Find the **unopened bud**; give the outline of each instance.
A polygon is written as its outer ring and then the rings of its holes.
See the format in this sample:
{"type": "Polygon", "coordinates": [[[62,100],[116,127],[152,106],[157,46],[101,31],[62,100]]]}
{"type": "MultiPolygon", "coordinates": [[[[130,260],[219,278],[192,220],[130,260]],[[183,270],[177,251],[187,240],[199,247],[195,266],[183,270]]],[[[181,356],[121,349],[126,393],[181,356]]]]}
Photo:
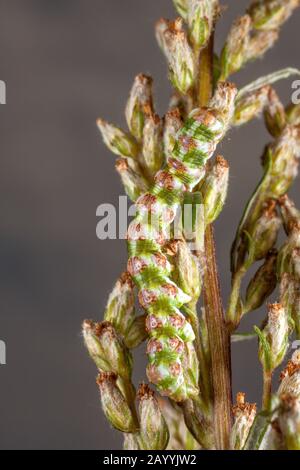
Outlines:
{"type": "Polygon", "coordinates": [[[195,66],[193,52],[188,42],[186,34],[182,26],[182,19],[179,18],[173,22],[163,19],[158,22],[156,28],[156,37],[161,48],[165,54],[168,61],[170,72],[170,78],[173,84],[181,93],[186,94],[194,83],[195,77],[195,66]]]}
{"type": "Polygon", "coordinates": [[[287,126],[278,139],[274,143],[267,147],[266,153],[263,159],[263,163],[271,166],[269,174],[269,192],[274,198],[278,198],[287,192],[298,173],[298,169],[300,152],[300,128],[296,126],[287,126]]]}
{"type": "Polygon", "coordinates": [[[298,279],[288,273],[284,273],[281,275],[280,286],[280,301],[283,305],[287,312],[289,317],[293,320],[297,339],[300,339],[300,283],[298,279]]]}
{"type": "Polygon", "coordinates": [[[101,401],[104,413],[106,417],[113,427],[122,432],[129,433],[135,433],[138,429],[138,425],[127,402],[121,392],[117,385],[117,374],[105,372],[100,374],[97,380],[101,394],[101,401]]]}
{"type": "Polygon", "coordinates": [[[259,355],[260,360],[266,372],[270,372],[277,368],[282,362],[286,353],[288,346],[289,326],[288,321],[288,317],[285,310],[281,304],[276,303],[268,305],[268,321],[260,336],[259,355]]]}
{"type": "Polygon", "coordinates": [[[250,232],[251,238],[254,245],[254,260],[258,260],[263,259],[267,256],[268,252],[273,248],[277,240],[278,233],[281,226],[281,219],[278,215],[276,211],[276,202],[270,199],[265,205],[262,212],[260,216],[254,225],[253,231],[250,232]]]}
{"type": "Polygon", "coordinates": [[[191,41],[193,45],[199,49],[205,47],[211,35],[215,17],[217,12],[218,0],[188,0],[188,13],[187,17],[189,32],[189,36],[191,41]]]}
{"type": "Polygon", "coordinates": [[[105,321],[110,322],[119,334],[125,337],[135,318],[134,284],[128,272],[124,272],[118,280],[108,299],[107,305],[104,316],[105,321]]]}
{"type": "Polygon", "coordinates": [[[281,373],[280,379],[281,381],[278,391],[279,396],[283,394],[288,394],[300,399],[300,349],[297,349],[293,354],[291,359],[285,368],[281,373]]]}
{"type": "Polygon", "coordinates": [[[145,324],[146,318],[145,315],[137,317],[135,319],[129,328],[125,337],[125,342],[126,346],[130,349],[133,349],[137,347],[143,342],[145,341],[148,335],[145,326],[145,324]]]}
{"type": "Polygon", "coordinates": [[[99,370],[110,371],[110,366],[105,356],[105,353],[100,342],[95,329],[95,323],[90,320],[85,320],[82,327],[82,331],[85,345],[86,346],[90,356],[93,360],[99,370]]]}
{"type": "Polygon", "coordinates": [[[265,86],[246,95],[239,100],[238,100],[236,104],[233,123],[237,126],[242,125],[246,123],[259,116],[264,110],[268,100],[269,86],[265,86]]]}
{"type": "Polygon", "coordinates": [[[115,373],[126,380],[130,378],[132,369],[132,358],[123,341],[111,324],[108,322],[99,323],[93,324],[92,331],[98,340],[104,355],[104,358],[109,367],[102,370],[106,371],[111,371],[115,373]]]}
{"type": "Polygon", "coordinates": [[[264,30],[264,31],[277,29],[285,22],[286,22],[293,12],[293,10],[299,6],[299,0],[254,0],[251,5],[249,9],[249,13],[252,19],[254,28],[260,30],[264,30]]]}
{"type": "Polygon", "coordinates": [[[270,86],[268,96],[268,103],[265,109],[264,117],[265,117],[266,126],[272,136],[276,137],[281,134],[282,131],[286,124],[285,110],[274,89],[270,86]]]}
{"type": "Polygon", "coordinates": [[[175,146],[177,134],[181,128],[183,124],[180,112],[178,108],[173,108],[165,115],[164,128],[164,152],[167,157],[172,154],[175,146]]]}
{"type": "Polygon", "coordinates": [[[155,114],[148,110],[143,131],[143,151],[144,163],[146,171],[152,178],[162,166],[164,157],[163,150],[163,123],[159,116],[155,114]]]}
{"type": "Polygon", "coordinates": [[[290,104],[286,109],[286,115],[288,123],[292,125],[300,125],[300,104],[290,104]]]}
{"type": "Polygon", "coordinates": [[[154,393],[146,384],[142,384],[139,389],[138,396],[140,401],[139,405],[140,425],[140,436],[143,450],[165,450],[168,444],[169,438],[169,431],[165,420],[163,416],[158,403],[154,395],[154,393]]]}
{"type": "Polygon", "coordinates": [[[138,148],[136,143],[134,139],[130,134],[126,133],[117,127],[101,119],[97,119],[97,125],[102,135],[104,142],[109,149],[115,154],[120,156],[127,157],[136,158],[138,154],[138,148]]]}
{"type": "Polygon", "coordinates": [[[276,30],[271,30],[269,31],[255,31],[250,38],[248,46],[246,53],[246,61],[252,61],[262,57],[266,52],[274,46],[279,37],[279,32],[276,30]]]}
{"type": "Polygon", "coordinates": [[[230,31],[221,55],[221,80],[225,80],[232,74],[238,71],[244,64],[247,59],[247,53],[249,45],[249,35],[251,28],[251,20],[249,15],[244,15],[236,20],[233,25],[230,31]]]}
{"type": "Polygon", "coordinates": [[[129,162],[127,159],[121,158],[116,161],[115,167],[120,176],[127,195],[134,202],[143,194],[148,191],[148,184],[135,162],[131,160],[129,162]]]}
{"type": "Polygon", "coordinates": [[[245,304],[243,308],[244,313],[252,311],[258,309],[272,293],[276,287],[277,281],[276,267],[277,257],[277,252],[273,250],[268,253],[267,257],[264,263],[258,270],[250,282],[247,289],[246,294],[246,299],[245,304]]]}
{"type": "Polygon", "coordinates": [[[245,402],[245,393],[238,393],[236,399],[237,403],[233,408],[234,422],[231,434],[231,448],[234,450],[242,450],[247,439],[250,430],[254,421],[256,414],[256,404],[252,404],[245,402]]]}
{"type": "Polygon", "coordinates": [[[194,303],[197,302],[201,292],[201,277],[197,259],[191,252],[188,245],[184,240],[179,240],[177,248],[177,263],[176,263],[178,274],[178,285],[185,293],[189,295],[194,303]]]}
{"type": "Polygon", "coordinates": [[[221,156],[217,156],[216,160],[212,168],[206,176],[200,190],[202,194],[204,207],[205,207],[205,221],[206,225],[213,223],[219,216],[224,206],[227,197],[229,177],[229,166],[227,161],[221,156]]]}
{"type": "Polygon", "coordinates": [[[286,234],[288,235],[294,230],[297,225],[300,227],[300,212],[296,207],[292,200],[286,195],[285,195],[280,198],[279,198],[278,202],[280,209],[284,227],[286,234]]]}
{"type": "Polygon", "coordinates": [[[131,133],[138,141],[142,140],[144,124],[145,120],[145,107],[150,107],[151,111],[153,109],[153,105],[152,88],[153,81],[151,77],[141,74],[135,78],[126,107],[125,113],[128,126],[131,133]]]}
{"type": "Polygon", "coordinates": [[[292,395],[287,394],[283,394],[280,398],[280,406],[278,420],[279,425],[287,450],[300,450],[300,399],[292,395]]]}

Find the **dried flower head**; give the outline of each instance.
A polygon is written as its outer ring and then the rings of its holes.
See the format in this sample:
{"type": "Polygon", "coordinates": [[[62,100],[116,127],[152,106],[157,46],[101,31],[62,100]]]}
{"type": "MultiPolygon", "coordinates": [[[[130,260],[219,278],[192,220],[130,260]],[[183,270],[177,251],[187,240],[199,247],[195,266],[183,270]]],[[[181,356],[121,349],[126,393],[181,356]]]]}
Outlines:
{"type": "Polygon", "coordinates": [[[269,304],[268,309],[268,318],[267,323],[260,336],[259,357],[266,371],[272,371],[278,367],[282,362],[286,353],[289,344],[288,339],[289,329],[288,318],[285,310],[281,304],[276,303],[274,304],[269,304]]]}
{"type": "Polygon", "coordinates": [[[205,207],[205,223],[208,225],[212,223],[217,219],[224,207],[228,191],[229,175],[229,164],[221,155],[217,156],[214,164],[207,174],[202,185],[200,190],[202,194],[204,207],[205,207]]]}
{"type": "Polygon", "coordinates": [[[142,384],[139,389],[138,393],[139,403],[140,427],[140,437],[143,450],[163,450],[167,447],[169,439],[169,431],[166,423],[154,393],[146,384],[142,384]]]}
{"type": "Polygon", "coordinates": [[[195,66],[193,52],[188,42],[187,37],[182,24],[182,19],[178,18],[174,22],[162,19],[156,24],[156,35],[158,42],[168,61],[170,72],[170,78],[173,84],[181,93],[186,94],[194,83],[195,77],[195,66]]]}
{"type": "Polygon", "coordinates": [[[235,21],[230,31],[221,55],[221,80],[226,80],[228,76],[238,71],[243,65],[247,59],[247,55],[249,47],[249,34],[251,30],[251,19],[249,15],[244,15],[235,21]]]}
{"type": "Polygon", "coordinates": [[[233,408],[234,422],[231,434],[231,448],[235,450],[242,450],[247,439],[250,430],[254,421],[256,414],[256,404],[252,404],[245,402],[245,393],[238,393],[236,399],[236,404],[233,408]]]}
{"type": "Polygon", "coordinates": [[[139,141],[141,141],[143,136],[143,131],[145,120],[145,107],[150,108],[153,112],[153,105],[152,86],[153,82],[152,78],[146,75],[140,74],[135,78],[126,107],[125,112],[128,127],[132,135],[139,141]]]}
{"type": "Polygon", "coordinates": [[[97,381],[100,390],[102,407],[105,415],[108,420],[113,427],[125,433],[133,433],[138,431],[138,424],[129,405],[120,390],[117,384],[117,375],[111,372],[106,372],[99,375],[97,381]]]}
{"type": "Polygon", "coordinates": [[[126,133],[119,128],[101,119],[97,119],[97,125],[102,135],[104,142],[107,146],[114,154],[125,157],[136,158],[138,154],[138,148],[135,140],[131,135],[126,133]]]}
{"type": "Polygon", "coordinates": [[[254,0],[251,5],[249,9],[249,13],[252,19],[253,23],[255,29],[262,30],[273,30],[279,28],[290,17],[293,12],[293,10],[299,6],[299,0],[254,0]]]}

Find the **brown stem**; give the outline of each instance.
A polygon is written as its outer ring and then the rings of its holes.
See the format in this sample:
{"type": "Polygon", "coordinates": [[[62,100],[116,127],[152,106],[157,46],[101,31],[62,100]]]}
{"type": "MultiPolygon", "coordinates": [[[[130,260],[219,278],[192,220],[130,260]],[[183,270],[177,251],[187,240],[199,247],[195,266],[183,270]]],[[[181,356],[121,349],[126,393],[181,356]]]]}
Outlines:
{"type": "MultiPolygon", "coordinates": [[[[226,328],[220,290],[216,257],[213,226],[208,226],[205,235],[205,258],[206,268],[204,274],[204,298],[206,319],[207,323],[212,366],[214,401],[214,428],[216,449],[228,449],[230,444],[231,420],[232,422],[231,409],[232,400],[231,393],[230,336],[226,328]]],[[[200,58],[200,65],[198,98],[200,106],[206,106],[210,100],[213,90],[213,53],[214,41],[213,34],[209,44],[202,52],[200,58]]]]}
{"type": "Polygon", "coordinates": [[[263,401],[262,405],[264,410],[269,410],[271,402],[272,390],[272,371],[264,371],[263,376],[263,401]]]}

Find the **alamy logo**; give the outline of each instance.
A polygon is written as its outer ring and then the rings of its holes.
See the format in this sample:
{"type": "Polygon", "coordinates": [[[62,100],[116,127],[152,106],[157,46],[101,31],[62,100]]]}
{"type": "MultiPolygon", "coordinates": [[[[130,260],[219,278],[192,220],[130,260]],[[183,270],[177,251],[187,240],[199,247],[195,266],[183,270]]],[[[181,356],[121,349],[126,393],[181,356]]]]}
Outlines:
{"type": "Polygon", "coordinates": [[[4,81],[0,80],[0,104],[6,104],[6,83],[4,81]]]}
{"type": "Polygon", "coordinates": [[[6,345],[4,341],[0,340],[0,365],[6,365],[6,345]]]}
{"type": "Polygon", "coordinates": [[[292,83],[292,87],[295,91],[292,93],[292,97],[291,100],[294,105],[296,105],[300,104],[300,80],[296,80],[292,83]]]}

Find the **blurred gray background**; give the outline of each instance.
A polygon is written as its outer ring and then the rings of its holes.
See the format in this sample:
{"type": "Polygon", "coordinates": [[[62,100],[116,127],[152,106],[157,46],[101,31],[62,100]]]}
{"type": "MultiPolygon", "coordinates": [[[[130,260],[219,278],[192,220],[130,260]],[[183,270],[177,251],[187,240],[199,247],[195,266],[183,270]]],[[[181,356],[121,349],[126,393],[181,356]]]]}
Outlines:
{"type": "MultiPolygon", "coordinates": [[[[0,449],[117,449],[121,447],[121,436],[109,428],[100,410],[97,388],[94,381],[96,370],[83,347],[80,329],[83,318],[101,319],[107,297],[126,260],[126,247],[123,241],[99,241],[96,237],[96,208],[100,203],[109,202],[117,205],[122,189],[114,168],[114,158],[102,144],[95,125],[98,115],[124,126],[123,109],[135,74],[142,72],[153,74],[158,111],[165,112],[170,92],[165,62],[156,44],[153,33],[153,24],[162,16],[171,18],[175,15],[171,0],[0,0],[0,78],[7,82],[7,106],[0,106],[0,153],[1,157],[0,186],[0,338],[7,343],[7,366],[0,366],[0,449]]],[[[218,254],[224,300],[228,297],[230,281],[229,272],[229,249],[243,208],[261,174],[259,157],[266,142],[270,140],[261,122],[255,122],[238,131],[231,131],[220,149],[231,164],[231,186],[226,208],[216,225],[218,254]]],[[[300,11],[283,28],[280,42],[264,59],[249,66],[234,78],[239,85],[247,83],[259,76],[286,66],[300,66],[296,47],[299,42],[300,11]]],[[[259,401],[261,394],[261,375],[254,342],[233,347],[233,369],[234,391],[243,390],[250,401],[259,401]]],[[[250,0],[223,0],[228,6],[217,29],[217,46],[219,50],[233,19],[244,11],[250,0]]],[[[276,86],[286,103],[291,95],[292,78],[276,86]]],[[[242,323],[242,331],[249,330],[254,322],[259,324],[265,314],[263,310],[242,323]]],[[[143,379],[143,347],[139,352],[140,369],[135,379],[143,379]]],[[[293,197],[300,203],[298,179],[292,191],[293,197]]]]}

